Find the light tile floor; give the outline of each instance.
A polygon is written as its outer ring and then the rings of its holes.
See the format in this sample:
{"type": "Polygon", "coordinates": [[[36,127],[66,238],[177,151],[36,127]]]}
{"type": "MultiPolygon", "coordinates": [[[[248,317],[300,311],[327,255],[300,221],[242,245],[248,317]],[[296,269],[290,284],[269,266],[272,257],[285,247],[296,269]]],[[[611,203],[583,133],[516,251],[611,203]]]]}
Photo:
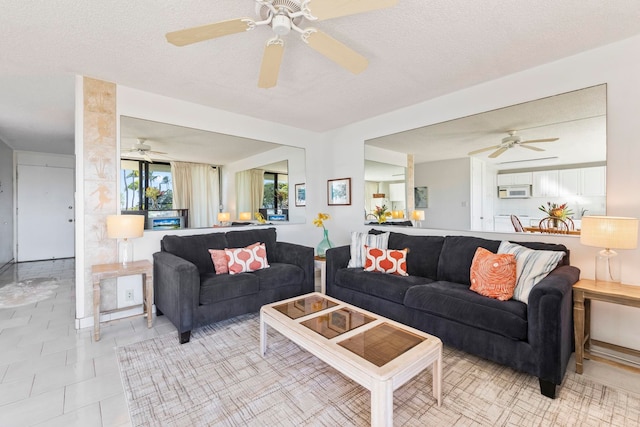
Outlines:
{"type": "MultiPolygon", "coordinates": [[[[130,422],[114,348],[175,331],[173,325],[163,316],[154,318],[153,328],[147,330],[145,317],[138,316],[101,324],[101,341],[93,341],[92,328],[75,330],[75,289],[70,279],[69,285],[59,287],[55,296],[37,303],[10,309],[0,309],[0,427],[37,426],[130,426],[130,422]]],[[[0,287],[12,282],[35,278],[74,279],[74,259],[14,264],[0,272],[0,287]]],[[[592,361],[585,361],[585,375],[598,382],[640,394],[640,375],[592,361]]],[[[568,369],[576,369],[572,357],[568,369]]],[[[316,288],[319,288],[319,277],[316,277],[316,288]]]]}

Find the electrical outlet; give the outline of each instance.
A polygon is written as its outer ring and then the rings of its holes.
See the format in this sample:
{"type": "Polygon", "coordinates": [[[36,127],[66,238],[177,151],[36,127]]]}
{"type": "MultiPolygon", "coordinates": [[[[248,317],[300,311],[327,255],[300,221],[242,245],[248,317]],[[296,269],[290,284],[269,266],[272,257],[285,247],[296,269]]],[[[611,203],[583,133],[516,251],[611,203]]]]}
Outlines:
{"type": "Polygon", "coordinates": [[[125,301],[129,302],[133,302],[134,300],[134,293],[133,289],[127,289],[125,292],[125,301]]]}

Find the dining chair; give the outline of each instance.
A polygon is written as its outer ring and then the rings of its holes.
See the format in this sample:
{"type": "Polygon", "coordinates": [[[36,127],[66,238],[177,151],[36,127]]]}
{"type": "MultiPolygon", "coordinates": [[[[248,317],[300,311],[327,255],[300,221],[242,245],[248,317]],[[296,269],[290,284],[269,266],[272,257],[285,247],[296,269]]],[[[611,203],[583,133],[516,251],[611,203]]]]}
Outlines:
{"type": "Polygon", "coordinates": [[[563,234],[567,234],[570,230],[569,226],[566,221],[562,220],[563,219],[555,218],[548,217],[541,220],[539,224],[539,228],[541,232],[563,234]]]}
{"type": "Polygon", "coordinates": [[[516,215],[510,215],[510,218],[513,226],[515,230],[515,232],[523,232],[525,231],[522,224],[519,219],[516,215]]]}

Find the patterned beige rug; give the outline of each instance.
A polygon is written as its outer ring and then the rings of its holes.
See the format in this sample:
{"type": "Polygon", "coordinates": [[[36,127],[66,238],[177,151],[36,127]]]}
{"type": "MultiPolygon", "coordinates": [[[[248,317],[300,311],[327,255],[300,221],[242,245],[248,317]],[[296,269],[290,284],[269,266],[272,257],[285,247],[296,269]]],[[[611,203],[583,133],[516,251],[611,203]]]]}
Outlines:
{"type": "MultiPolygon", "coordinates": [[[[253,313],[194,331],[190,343],[179,346],[176,334],[171,334],[116,349],[133,426],[368,426],[370,422],[370,393],[272,330],[269,331],[268,350],[264,360],[259,354],[259,317],[253,313]]],[[[443,405],[438,407],[431,393],[431,372],[427,370],[394,393],[394,426],[557,426],[640,425],[640,397],[629,393],[596,383],[569,371],[555,401],[540,395],[536,378],[446,347],[444,355],[443,405]]]]}
{"type": "Polygon", "coordinates": [[[0,309],[17,307],[32,304],[49,298],[53,296],[59,286],[59,282],[55,279],[47,278],[35,278],[22,281],[10,283],[0,287],[0,309]]]}

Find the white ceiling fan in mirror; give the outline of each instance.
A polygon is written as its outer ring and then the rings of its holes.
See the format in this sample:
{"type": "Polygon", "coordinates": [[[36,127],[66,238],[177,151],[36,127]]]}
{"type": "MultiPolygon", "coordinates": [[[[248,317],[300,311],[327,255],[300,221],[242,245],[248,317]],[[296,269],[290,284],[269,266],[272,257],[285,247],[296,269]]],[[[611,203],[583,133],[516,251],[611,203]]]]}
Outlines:
{"type": "Polygon", "coordinates": [[[512,130],[508,132],[508,136],[503,138],[500,144],[483,148],[469,152],[468,155],[471,156],[488,151],[496,150],[487,156],[490,158],[496,158],[508,150],[517,147],[529,149],[535,151],[546,151],[543,149],[529,144],[551,142],[557,141],[560,138],[547,138],[539,139],[523,140],[521,136],[517,135],[517,131],[512,130]]]}
{"type": "Polygon", "coordinates": [[[123,158],[134,158],[140,157],[149,162],[152,163],[154,162],[150,155],[168,160],[174,160],[166,154],[168,153],[160,151],[152,150],[152,147],[147,139],[143,138],[137,138],[136,143],[127,150],[123,151],[121,154],[123,158]]]}

